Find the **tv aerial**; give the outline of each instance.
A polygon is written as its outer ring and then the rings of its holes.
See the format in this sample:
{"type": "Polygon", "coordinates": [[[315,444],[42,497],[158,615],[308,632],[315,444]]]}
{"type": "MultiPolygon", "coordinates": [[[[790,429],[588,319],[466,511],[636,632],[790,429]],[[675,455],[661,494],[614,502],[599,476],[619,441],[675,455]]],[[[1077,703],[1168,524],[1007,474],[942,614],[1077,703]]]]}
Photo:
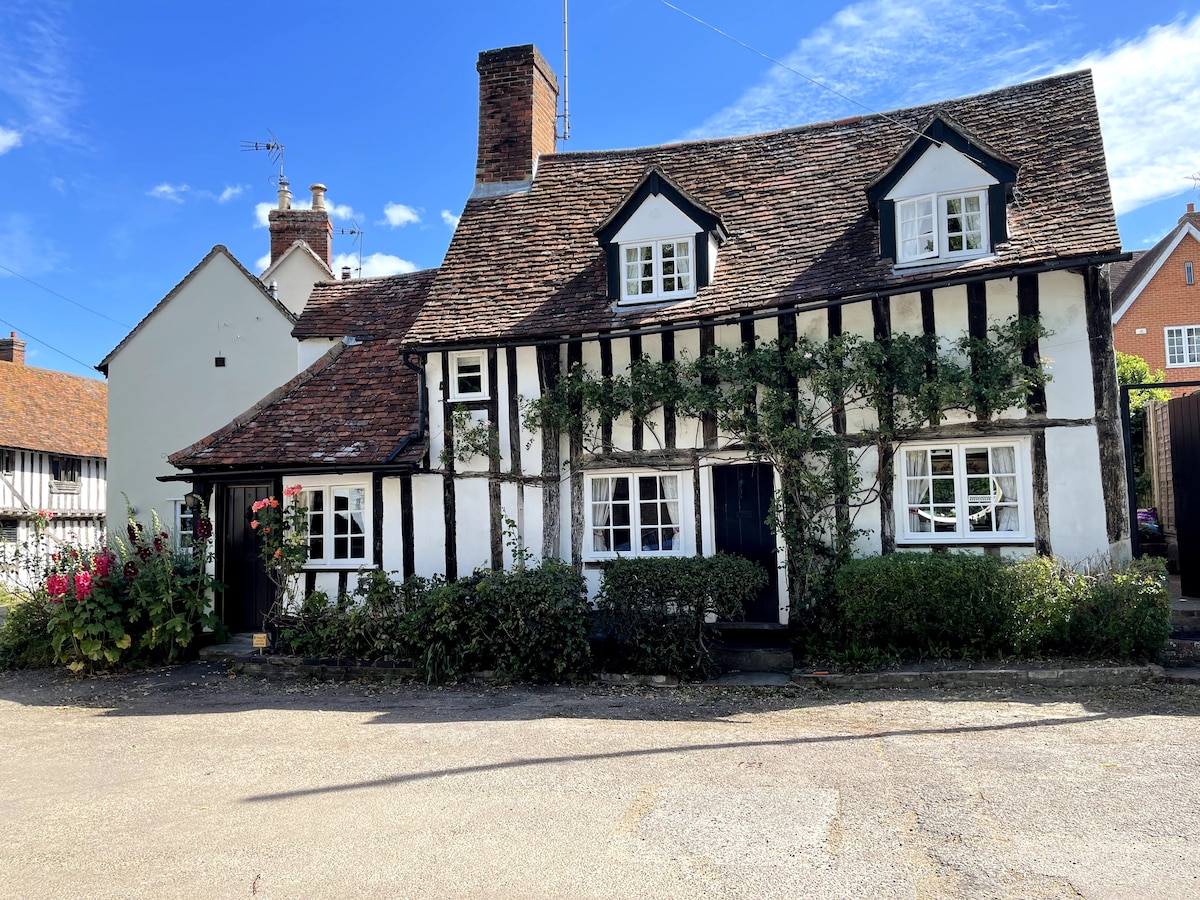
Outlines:
{"type": "Polygon", "coordinates": [[[284,173],[284,146],[275,136],[269,128],[270,141],[257,141],[241,140],[241,151],[246,152],[266,151],[271,164],[279,163],[279,181],[286,181],[284,173]]]}

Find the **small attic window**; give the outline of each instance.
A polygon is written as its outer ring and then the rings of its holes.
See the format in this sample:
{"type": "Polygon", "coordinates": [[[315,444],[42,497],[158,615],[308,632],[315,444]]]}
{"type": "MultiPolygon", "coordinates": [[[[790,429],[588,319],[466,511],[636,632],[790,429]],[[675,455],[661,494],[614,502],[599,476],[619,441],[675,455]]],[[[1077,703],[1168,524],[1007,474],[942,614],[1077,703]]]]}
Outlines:
{"type": "Polygon", "coordinates": [[[988,241],[988,195],[985,187],[974,191],[934,194],[896,201],[897,264],[944,258],[966,258],[984,255],[990,249],[988,241]]]}
{"type": "Polygon", "coordinates": [[[1194,278],[1193,263],[1189,261],[1185,263],[1185,283],[1188,285],[1194,285],[1194,278]]]}
{"type": "Polygon", "coordinates": [[[623,267],[622,302],[644,302],[695,295],[694,266],[694,237],[685,237],[620,246],[623,267]]]}

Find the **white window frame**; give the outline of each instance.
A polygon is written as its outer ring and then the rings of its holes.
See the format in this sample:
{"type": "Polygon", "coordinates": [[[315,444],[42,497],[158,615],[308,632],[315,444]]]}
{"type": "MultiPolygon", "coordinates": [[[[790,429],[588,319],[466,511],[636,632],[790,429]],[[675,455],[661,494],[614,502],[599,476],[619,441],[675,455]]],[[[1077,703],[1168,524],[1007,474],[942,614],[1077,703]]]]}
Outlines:
{"type": "MultiPolygon", "coordinates": [[[[988,189],[984,187],[922,195],[895,200],[895,259],[898,267],[986,256],[991,252],[989,226],[988,189]],[[978,214],[980,228],[971,230],[980,232],[980,248],[965,248],[950,251],[949,245],[952,235],[949,231],[949,219],[978,214]],[[927,222],[929,230],[917,231],[917,239],[928,234],[931,246],[914,254],[903,254],[905,221],[927,222]],[[960,213],[953,215],[947,211],[948,202],[957,199],[965,204],[968,198],[977,198],[980,206],[978,213],[960,213]],[[922,204],[928,204],[929,213],[920,209],[922,204]]],[[[967,234],[965,230],[956,233],[967,234]]]]}
{"type": "Polygon", "coordinates": [[[1194,273],[1193,264],[1190,260],[1185,263],[1185,284],[1189,286],[1194,285],[1194,273]]]}
{"type": "Polygon", "coordinates": [[[1023,437],[1014,439],[912,442],[900,445],[895,452],[894,502],[897,544],[916,545],[949,544],[1019,544],[1033,542],[1031,461],[1029,438],[1023,437]],[[966,455],[968,451],[988,450],[989,469],[994,460],[991,450],[1012,450],[1015,472],[983,475],[966,473],[966,455]],[[910,504],[909,483],[918,491],[921,482],[926,479],[948,481],[954,484],[953,499],[945,503],[954,508],[954,515],[938,518],[936,490],[923,495],[921,504],[910,504]],[[908,451],[938,451],[943,453],[949,449],[953,467],[951,475],[936,475],[930,465],[926,471],[910,474],[908,451]],[[1017,516],[1009,530],[971,531],[968,527],[972,506],[976,507],[975,519],[986,514],[994,524],[999,524],[1000,514],[1017,516]],[[991,503],[971,503],[972,497],[968,491],[970,479],[990,478],[993,498],[991,503]],[[956,524],[955,528],[942,531],[919,531],[911,527],[914,520],[931,523],[933,528],[949,525],[948,519],[956,524]],[[1002,480],[1007,480],[1016,494],[1010,501],[1002,480]],[[923,509],[924,501],[929,503],[929,509],[923,509]]]}
{"type": "Polygon", "coordinates": [[[332,480],[305,480],[296,502],[309,508],[309,555],[304,568],[339,569],[355,569],[373,564],[373,535],[372,496],[369,482],[332,480]],[[339,512],[336,502],[339,494],[345,494],[348,506],[346,520],[352,530],[353,513],[361,512],[361,534],[356,534],[351,530],[344,533],[338,528],[339,512]],[[337,556],[338,538],[345,539],[347,556],[337,556]],[[352,555],[354,541],[362,537],[362,556],[352,555]],[[354,494],[361,490],[362,509],[354,509],[354,494]],[[312,553],[313,540],[320,540],[320,556],[312,553]],[[320,493],[322,508],[315,510],[314,495],[320,493]],[[319,521],[319,532],[313,525],[319,521]]]}
{"type": "Polygon", "coordinates": [[[622,304],[640,304],[691,297],[696,295],[696,258],[695,235],[665,236],[659,239],[627,242],[618,244],[618,256],[620,271],[620,295],[622,304]],[[672,246],[674,254],[680,244],[687,247],[688,273],[683,273],[687,279],[687,286],[670,290],[664,289],[664,278],[679,278],[680,273],[664,274],[663,247],[672,246]],[[647,278],[652,280],[653,288],[652,292],[631,294],[628,287],[631,281],[641,282],[647,278]],[[629,251],[641,251],[650,250],[650,260],[626,261],[629,251]],[[650,265],[651,274],[630,278],[630,266],[650,265]]]}
{"type": "Polygon", "coordinates": [[[1200,325],[1188,325],[1186,326],[1170,326],[1164,327],[1164,343],[1166,364],[1167,368],[1184,368],[1200,366],[1200,325]],[[1173,354],[1172,337],[1177,337],[1179,354],[1173,354]],[[1194,346],[1193,350],[1189,351],[1189,345],[1194,346]]]}
{"type": "MultiPolygon", "coordinates": [[[[691,552],[687,547],[690,537],[688,526],[691,510],[685,494],[690,483],[686,471],[642,470],[602,470],[586,474],[584,490],[585,518],[583,541],[583,559],[587,561],[607,560],[622,557],[665,557],[686,555],[691,552]],[[642,478],[675,479],[675,497],[661,495],[652,499],[641,495],[642,478]],[[642,529],[657,531],[660,537],[672,525],[674,530],[674,546],[668,549],[642,549],[642,529]],[[625,529],[629,531],[628,549],[616,549],[617,534],[609,542],[611,549],[596,549],[597,531],[618,532],[625,529]],[[662,506],[674,503],[677,521],[668,523],[643,521],[653,516],[661,517],[662,506]],[[617,500],[614,484],[619,480],[626,480],[628,489],[628,500],[617,500]],[[599,486],[604,481],[609,485],[607,501],[597,499],[597,495],[604,492],[599,486]],[[625,507],[629,524],[616,514],[617,507],[625,507]],[[658,506],[653,513],[643,507],[658,506]],[[604,509],[608,510],[607,521],[604,521],[604,509]]],[[[660,480],[659,489],[667,487],[660,480]]]]}
{"type": "Polygon", "coordinates": [[[184,537],[191,539],[194,534],[192,526],[197,516],[198,510],[188,508],[184,499],[178,498],[171,500],[173,508],[172,521],[173,539],[177,548],[184,548],[184,537]]]}
{"type": "Polygon", "coordinates": [[[488,377],[488,367],[487,350],[457,351],[450,354],[448,363],[449,393],[450,399],[456,401],[483,400],[490,398],[490,387],[488,377]],[[460,377],[474,377],[474,372],[461,373],[460,368],[465,362],[469,365],[477,363],[479,367],[478,375],[481,388],[477,391],[465,391],[460,388],[460,377]]]}

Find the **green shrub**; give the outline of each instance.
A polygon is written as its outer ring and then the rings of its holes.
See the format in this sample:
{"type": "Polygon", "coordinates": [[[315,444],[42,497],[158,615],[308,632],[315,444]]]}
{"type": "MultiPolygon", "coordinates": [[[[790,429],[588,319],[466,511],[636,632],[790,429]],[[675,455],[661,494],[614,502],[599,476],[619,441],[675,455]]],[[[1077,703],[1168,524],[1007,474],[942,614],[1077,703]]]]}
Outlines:
{"type": "Polygon", "coordinates": [[[54,653],[49,632],[50,612],[48,603],[41,597],[23,599],[13,595],[8,595],[3,599],[9,606],[0,635],[0,669],[40,668],[54,665],[54,653]]]}
{"type": "Polygon", "coordinates": [[[706,621],[733,621],[741,618],[746,604],[764,587],[768,574],[758,565],[738,556],[720,554],[711,557],[619,558],[605,563],[601,590],[597,597],[597,625],[606,638],[602,663],[608,669],[634,674],[668,674],[686,678],[707,676],[715,669],[711,647],[705,636],[706,621]]]}
{"type": "Polygon", "coordinates": [[[840,568],[834,579],[837,609],[846,642],[889,649],[903,657],[988,656],[1007,649],[1010,639],[1015,584],[1005,577],[1006,563],[997,557],[951,553],[897,553],[879,557],[855,560],[840,568]]]}
{"type": "Polygon", "coordinates": [[[1013,584],[1013,603],[1009,642],[1013,653],[1018,656],[1035,657],[1071,652],[1071,630],[1076,611],[1088,595],[1091,587],[1088,578],[1055,558],[1036,556],[1029,556],[1014,563],[1003,573],[1013,584]]]}
{"type": "Polygon", "coordinates": [[[1078,607],[1071,624],[1071,643],[1075,651],[1091,657],[1125,659],[1138,661],[1157,660],[1171,631],[1170,618],[1171,609],[1163,560],[1146,558],[1135,561],[1122,571],[1104,571],[1090,578],[1090,589],[1078,607]]]}

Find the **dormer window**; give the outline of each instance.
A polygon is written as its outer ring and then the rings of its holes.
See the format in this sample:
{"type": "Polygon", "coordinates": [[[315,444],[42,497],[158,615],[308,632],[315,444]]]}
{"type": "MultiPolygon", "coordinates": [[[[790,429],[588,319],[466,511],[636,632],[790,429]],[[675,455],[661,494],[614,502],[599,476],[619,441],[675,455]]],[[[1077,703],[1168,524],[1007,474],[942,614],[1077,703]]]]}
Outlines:
{"type": "Polygon", "coordinates": [[[693,297],[708,285],[715,272],[717,252],[728,236],[719,217],[698,200],[685,192],[657,168],[651,168],[597,230],[596,235],[606,257],[608,296],[620,306],[672,301],[693,297]]]}
{"type": "Polygon", "coordinates": [[[621,255],[624,261],[624,274],[622,300],[626,302],[644,302],[695,295],[693,237],[687,237],[621,246],[621,255]]]}
{"type": "Polygon", "coordinates": [[[981,189],[977,191],[936,194],[896,201],[897,263],[901,264],[936,258],[964,258],[983,255],[989,251],[987,220],[987,190],[981,189]]]}
{"type": "Polygon", "coordinates": [[[901,268],[978,258],[993,253],[997,244],[1008,241],[1006,201],[1017,178],[1017,164],[994,149],[989,148],[945,117],[934,117],[923,130],[867,188],[867,200],[879,220],[880,256],[891,259],[901,268]]]}

